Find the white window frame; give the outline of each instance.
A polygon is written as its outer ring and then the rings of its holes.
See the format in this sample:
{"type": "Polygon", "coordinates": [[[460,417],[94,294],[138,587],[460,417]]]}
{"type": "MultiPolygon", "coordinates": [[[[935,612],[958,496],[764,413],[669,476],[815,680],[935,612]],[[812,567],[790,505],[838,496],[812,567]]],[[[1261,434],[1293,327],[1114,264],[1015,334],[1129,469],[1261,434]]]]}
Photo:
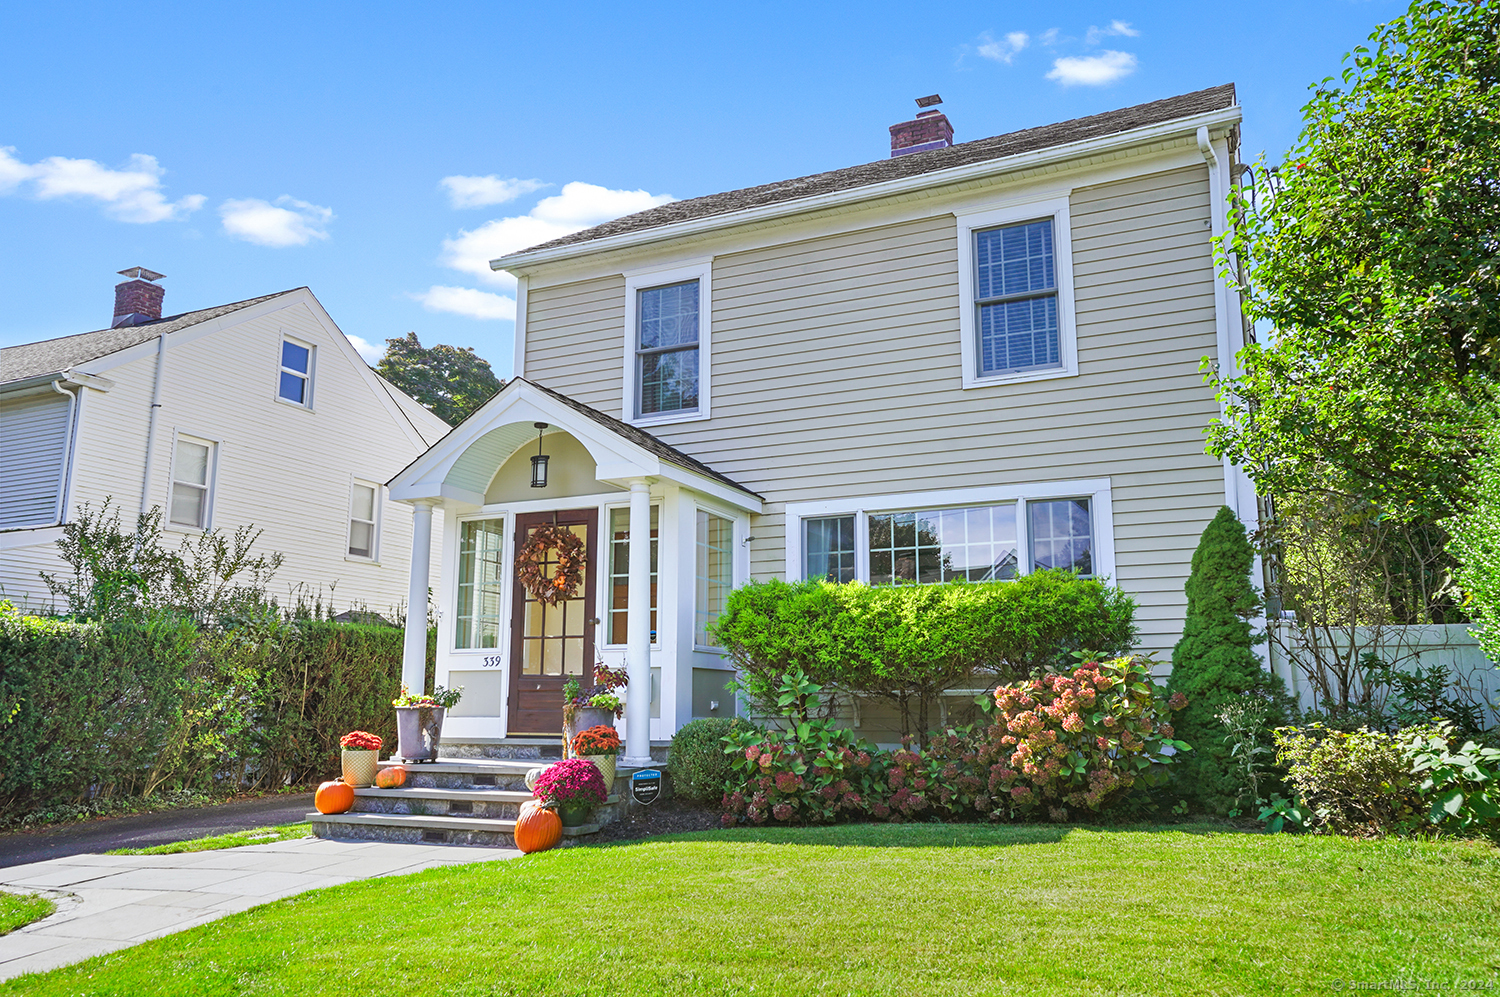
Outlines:
{"type": "Polygon", "coordinates": [[[685,505],[686,525],[686,537],[692,555],[684,562],[689,568],[688,583],[683,588],[685,609],[690,645],[694,652],[717,655],[727,661],[728,649],[698,643],[697,608],[697,518],[700,511],[731,522],[730,593],[745,584],[749,577],[748,530],[748,515],[695,499],[685,505]]]}
{"type": "MultiPolygon", "coordinates": [[[[665,628],[662,624],[665,618],[663,604],[665,595],[663,565],[666,508],[663,498],[653,495],[651,499],[651,509],[657,513],[658,524],[656,541],[658,554],[657,587],[657,619],[656,638],[649,644],[653,650],[661,650],[665,628]]],[[[615,652],[627,649],[626,643],[610,643],[607,639],[610,631],[611,597],[611,583],[612,551],[607,551],[601,558],[605,570],[600,573],[601,584],[597,593],[597,606],[603,609],[595,614],[601,621],[597,629],[606,639],[596,638],[596,649],[615,652]]],[[[603,548],[613,544],[610,525],[614,512],[621,510],[629,511],[629,504],[614,503],[602,506],[600,534],[603,548]]]]}
{"type": "Polygon", "coordinates": [[[476,512],[455,517],[454,522],[451,568],[445,568],[445,583],[452,586],[446,594],[447,602],[439,612],[441,617],[447,609],[452,612],[451,623],[447,629],[446,652],[459,662],[458,669],[475,669],[475,659],[486,658],[483,668],[503,667],[502,691],[509,696],[510,628],[514,616],[512,602],[514,597],[515,513],[509,510],[476,512]],[[497,639],[496,647],[459,647],[457,642],[462,608],[461,578],[462,532],[465,522],[501,519],[501,554],[502,564],[497,639]]]}
{"type": "Polygon", "coordinates": [[[839,516],[855,516],[856,580],[869,584],[869,513],[879,513],[1017,504],[1018,573],[1027,574],[1033,570],[1029,517],[1026,508],[1027,502],[1087,498],[1090,502],[1094,570],[1091,577],[1105,582],[1112,580],[1116,571],[1110,478],[1100,478],[869,496],[812,503],[787,503],[786,508],[786,579],[803,580],[803,519],[839,516]]]}
{"type": "Polygon", "coordinates": [[[670,268],[625,272],[625,311],[623,345],[623,377],[622,420],[631,425],[643,427],[710,419],[711,355],[711,320],[712,306],[711,283],[712,258],[670,268]],[[641,416],[637,414],[638,377],[637,326],[639,292],[657,287],[689,282],[697,280],[699,287],[699,362],[698,406],[696,410],[641,416]]]}
{"type": "Polygon", "coordinates": [[[382,516],[384,501],[384,486],[380,483],[352,478],[349,493],[345,551],[345,560],[380,564],[380,546],[382,530],[382,516]],[[352,527],[355,520],[354,513],[354,489],[360,486],[371,488],[373,492],[370,553],[367,557],[350,552],[352,544],[352,527]]]}
{"type": "Polygon", "coordinates": [[[167,496],[162,518],[162,528],[189,533],[212,531],[216,500],[218,469],[222,442],[174,430],[169,470],[167,496]],[[172,500],[177,485],[176,470],[178,443],[184,441],[208,447],[206,494],[204,509],[204,522],[200,527],[175,523],[171,520],[172,500]]]}
{"type": "Polygon", "coordinates": [[[1078,371],[1069,197],[1065,195],[1013,202],[987,209],[957,215],[961,376],[963,389],[988,388],[1024,382],[1076,376],[1078,371]],[[975,293],[975,234],[980,231],[1021,223],[1047,219],[1052,221],[1058,321],[1060,367],[1006,374],[983,376],[979,374],[979,331],[975,293]]]}
{"type": "Polygon", "coordinates": [[[317,346],[297,337],[282,332],[277,344],[276,375],[274,390],[275,401],[301,409],[312,410],[314,406],[317,357],[317,346]],[[305,375],[283,365],[284,344],[290,342],[309,351],[308,369],[305,375]],[[305,378],[306,382],[304,401],[300,403],[286,398],[280,394],[281,374],[286,373],[305,378]]]}

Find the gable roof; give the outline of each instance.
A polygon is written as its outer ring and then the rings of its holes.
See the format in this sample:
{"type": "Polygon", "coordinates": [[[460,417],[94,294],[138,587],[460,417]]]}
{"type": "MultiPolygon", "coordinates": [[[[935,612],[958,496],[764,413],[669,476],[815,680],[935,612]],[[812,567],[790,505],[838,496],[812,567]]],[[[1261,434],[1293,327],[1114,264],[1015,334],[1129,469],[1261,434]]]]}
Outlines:
{"type": "Polygon", "coordinates": [[[748,188],[672,202],[545,242],[511,255],[518,256],[737,211],[843,191],[1101,137],[1235,106],[1235,86],[1231,83],[1148,103],[963,143],[940,149],[906,155],[861,165],[748,188]]]}
{"type": "Polygon", "coordinates": [[[76,366],[149,341],[164,333],[172,333],[291,292],[283,291],[246,300],[183,313],[136,325],[101,330],[0,349],[0,383],[64,371],[76,366]]]}

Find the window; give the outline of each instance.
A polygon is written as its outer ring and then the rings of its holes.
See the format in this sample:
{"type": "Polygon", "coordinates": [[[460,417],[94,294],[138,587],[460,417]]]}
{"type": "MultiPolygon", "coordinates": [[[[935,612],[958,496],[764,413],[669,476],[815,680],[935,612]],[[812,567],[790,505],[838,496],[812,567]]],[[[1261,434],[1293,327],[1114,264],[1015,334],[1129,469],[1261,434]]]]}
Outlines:
{"type": "Polygon", "coordinates": [[[348,554],[353,557],[377,559],[377,521],[379,486],[357,481],[352,484],[348,546],[348,554]]]}
{"type": "Polygon", "coordinates": [[[927,584],[954,580],[987,581],[1014,578],[1019,570],[1015,503],[997,506],[908,512],[872,513],[868,518],[870,560],[869,581],[874,585],[913,582],[927,584]]]}
{"type": "Polygon", "coordinates": [[[279,378],[278,397],[285,401],[308,407],[312,404],[313,347],[285,337],[281,344],[281,364],[279,378]]]}
{"type": "Polygon", "coordinates": [[[637,353],[639,392],[637,398],[637,417],[697,410],[699,374],[699,285],[697,280],[638,291],[638,328],[637,353]]]}
{"type": "Polygon", "coordinates": [[[169,520],[173,525],[208,530],[209,526],[216,445],[212,442],[178,437],[174,454],[169,509],[169,520]]]}
{"type": "Polygon", "coordinates": [[[1067,197],[1030,203],[958,217],[962,383],[965,388],[986,387],[1034,379],[1069,376],[1077,373],[1076,339],[1073,316],[1070,217],[1067,197]]]}
{"type": "Polygon", "coordinates": [[[812,518],[804,520],[804,578],[846,583],[856,580],[855,517],[851,516],[812,518]]]}
{"type": "MultiPolygon", "coordinates": [[[[607,643],[621,645],[627,644],[629,525],[629,508],[610,509],[610,532],[608,618],[607,643]]],[[[650,619],[649,628],[653,645],[657,642],[658,572],[658,528],[659,506],[652,505],[650,519],[650,619]]]]}
{"type": "Polygon", "coordinates": [[[458,594],[456,648],[463,649],[499,647],[499,641],[504,573],[504,519],[467,520],[460,524],[458,594]]]}
{"type": "Polygon", "coordinates": [[[724,610],[733,581],[733,524],[732,520],[701,510],[697,512],[696,533],[696,578],[694,643],[702,647],[718,647],[718,642],[708,631],[708,627],[716,621],[724,610]]]}
{"type": "Polygon", "coordinates": [[[1028,503],[1033,566],[1037,569],[1053,568],[1075,570],[1084,575],[1093,574],[1092,531],[1089,502],[1085,499],[1066,500],[1028,503]]]}

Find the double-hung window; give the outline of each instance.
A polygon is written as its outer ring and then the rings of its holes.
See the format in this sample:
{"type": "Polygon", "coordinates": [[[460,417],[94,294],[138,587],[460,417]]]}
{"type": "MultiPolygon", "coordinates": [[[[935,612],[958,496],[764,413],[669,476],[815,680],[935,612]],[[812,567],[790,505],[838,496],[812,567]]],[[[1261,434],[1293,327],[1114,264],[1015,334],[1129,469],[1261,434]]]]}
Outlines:
{"type": "Polygon", "coordinates": [[[278,384],[278,398],[283,401],[311,408],[312,396],[315,347],[284,336],[281,342],[280,366],[278,384]]]}
{"type": "Polygon", "coordinates": [[[641,425],[706,418],[709,413],[709,264],[626,276],[626,313],[624,419],[641,425]]]}
{"type": "Polygon", "coordinates": [[[169,522],[173,525],[195,529],[209,529],[210,526],[217,444],[210,441],[177,436],[172,464],[171,487],[169,502],[169,522]]]}
{"type": "Polygon", "coordinates": [[[380,486],[372,483],[356,481],[352,485],[349,520],[348,555],[356,558],[377,559],[378,545],[378,519],[380,486]]]}

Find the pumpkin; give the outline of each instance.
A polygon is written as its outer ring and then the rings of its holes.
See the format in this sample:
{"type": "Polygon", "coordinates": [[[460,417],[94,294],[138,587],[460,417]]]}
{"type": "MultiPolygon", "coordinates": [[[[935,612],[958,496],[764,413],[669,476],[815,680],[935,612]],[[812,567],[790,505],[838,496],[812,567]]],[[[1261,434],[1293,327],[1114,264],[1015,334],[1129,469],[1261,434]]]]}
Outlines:
{"type": "Polygon", "coordinates": [[[525,785],[528,790],[534,790],[537,782],[542,774],[546,771],[545,767],[534,767],[527,772],[524,778],[525,785]]]}
{"type": "Polygon", "coordinates": [[[380,788],[386,789],[402,787],[406,781],[407,773],[404,767],[397,765],[382,767],[375,776],[375,785],[380,788]]]}
{"type": "Polygon", "coordinates": [[[321,814],[339,814],[349,811],[353,805],[355,796],[353,788],[341,779],[322,783],[318,788],[315,795],[315,807],[321,814]]]}
{"type": "Polygon", "coordinates": [[[513,835],[517,847],[523,854],[546,850],[558,844],[562,836],[562,824],[557,812],[538,805],[528,808],[524,806],[514,826],[513,835]]]}

